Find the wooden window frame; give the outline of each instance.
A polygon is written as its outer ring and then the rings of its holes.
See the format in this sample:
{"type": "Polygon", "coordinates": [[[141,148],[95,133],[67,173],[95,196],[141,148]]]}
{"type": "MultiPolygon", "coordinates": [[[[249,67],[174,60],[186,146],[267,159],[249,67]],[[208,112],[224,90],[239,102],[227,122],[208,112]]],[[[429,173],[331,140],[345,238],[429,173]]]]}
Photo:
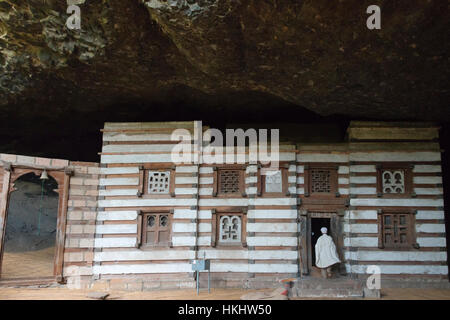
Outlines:
{"type": "Polygon", "coordinates": [[[305,191],[304,196],[314,198],[321,198],[340,197],[338,179],[338,172],[339,166],[334,164],[320,163],[309,163],[304,165],[304,181],[305,191]],[[330,193],[324,193],[312,192],[311,171],[316,169],[322,169],[330,171],[330,193]]]}
{"type": "Polygon", "coordinates": [[[150,198],[154,197],[155,198],[171,196],[169,197],[175,197],[175,177],[176,171],[173,166],[169,167],[161,167],[155,168],[140,166],[139,169],[139,182],[137,196],[145,198],[150,198]],[[150,171],[170,171],[169,192],[167,193],[157,193],[153,194],[148,192],[148,186],[149,182],[148,180],[150,171]]]}
{"type": "Polygon", "coordinates": [[[265,192],[266,186],[266,175],[261,175],[261,170],[266,168],[266,166],[259,166],[257,173],[257,195],[260,197],[281,197],[290,196],[289,187],[289,165],[284,165],[286,166],[281,166],[277,169],[273,170],[276,171],[281,170],[282,182],[282,192],[265,192]]]}
{"type": "Polygon", "coordinates": [[[246,170],[246,166],[240,165],[226,165],[228,166],[213,167],[213,197],[229,198],[242,197],[247,197],[245,186],[246,170]],[[227,194],[221,193],[219,192],[220,176],[220,171],[224,170],[240,170],[239,192],[227,194]]]}
{"type": "Polygon", "coordinates": [[[223,211],[212,210],[212,217],[211,221],[212,225],[211,242],[211,247],[234,248],[238,248],[247,247],[247,208],[231,208],[223,211]],[[220,220],[222,216],[239,216],[241,219],[241,241],[234,243],[224,243],[219,241],[219,237],[220,233],[219,231],[220,225],[219,227],[220,220]]]}
{"type": "Polygon", "coordinates": [[[417,195],[413,191],[413,175],[412,173],[413,165],[406,163],[380,163],[376,165],[377,175],[376,187],[377,189],[377,197],[390,198],[407,198],[414,197],[417,195]],[[393,171],[401,169],[405,171],[404,178],[404,188],[405,192],[400,194],[396,193],[383,193],[383,179],[382,175],[383,171],[388,170],[393,171]]]}
{"type": "Polygon", "coordinates": [[[172,240],[173,232],[173,218],[174,210],[159,210],[151,211],[145,210],[147,211],[139,211],[137,218],[137,237],[136,248],[140,249],[165,248],[172,248],[173,246],[172,240]],[[169,241],[166,243],[158,243],[150,244],[145,241],[146,227],[145,222],[146,224],[146,217],[150,215],[168,215],[169,219],[169,241]]]}
{"type": "Polygon", "coordinates": [[[377,214],[378,234],[378,249],[395,250],[408,250],[419,249],[419,244],[415,241],[417,240],[415,227],[416,225],[415,218],[416,210],[401,209],[397,210],[383,210],[379,209],[377,214]],[[407,226],[407,244],[390,245],[386,245],[384,241],[384,222],[383,218],[387,215],[405,215],[408,217],[407,226]]]}

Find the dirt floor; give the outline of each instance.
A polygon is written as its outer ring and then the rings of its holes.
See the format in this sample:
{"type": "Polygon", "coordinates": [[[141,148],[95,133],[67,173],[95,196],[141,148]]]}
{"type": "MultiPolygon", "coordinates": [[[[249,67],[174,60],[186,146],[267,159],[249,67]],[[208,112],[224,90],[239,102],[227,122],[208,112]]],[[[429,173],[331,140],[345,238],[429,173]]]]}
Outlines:
{"type": "MultiPolygon", "coordinates": [[[[251,292],[258,292],[273,291],[273,289],[250,290],[232,289],[212,289],[210,294],[206,291],[201,291],[199,296],[197,296],[195,290],[189,289],[182,290],[167,290],[140,292],[132,292],[110,291],[108,300],[239,300],[240,297],[251,292]]],[[[62,288],[0,288],[0,300],[78,300],[91,299],[87,297],[89,291],[81,290],[73,290],[62,288]]],[[[450,289],[382,289],[382,299],[389,300],[450,300],[450,289]]]]}
{"type": "Polygon", "coordinates": [[[55,247],[51,247],[46,249],[24,252],[4,252],[3,258],[1,278],[3,279],[32,278],[44,277],[53,275],[54,261],[55,247]]]}

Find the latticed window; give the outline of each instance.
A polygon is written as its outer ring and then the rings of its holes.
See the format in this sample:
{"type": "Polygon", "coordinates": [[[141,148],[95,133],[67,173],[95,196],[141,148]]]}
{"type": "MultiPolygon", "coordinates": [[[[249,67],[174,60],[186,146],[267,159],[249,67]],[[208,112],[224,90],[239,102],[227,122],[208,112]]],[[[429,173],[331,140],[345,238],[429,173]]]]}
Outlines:
{"type": "Polygon", "coordinates": [[[242,170],[235,170],[221,169],[218,173],[218,180],[219,178],[218,184],[219,194],[234,194],[242,192],[242,170]]]}
{"type": "Polygon", "coordinates": [[[145,215],[143,221],[143,237],[144,235],[143,243],[150,245],[159,245],[168,244],[170,240],[170,214],[159,214],[151,213],[145,215]]]}
{"type": "Polygon", "coordinates": [[[311,169],[310,176],[311,189],[311,193],[331,193],[331,174],[330,170],[322,169],[311,169]]]}
{"type": "Polygon", "coordinates": [[[305,196],[316,196],[320,197],[323,196],[327,197],[334,196],[338,197],[340,195],[338,191],[338,166],[332,165],[333,164],[320,163],[310,165],[309,164],[305,165],[305,196]]]}
{"type": "Polygon", "coordinates": [[[390,193],[401,194],[405,193],[405,174],[404,170],[397,170],[393,171],[389,170],[383,170],[382,173],[382,192],[385,193],[390,193]]]}
{"type": "Polygon", "coordinates": [[[148,193],[151,194],[166,194],[170,192],[170,171],[148,171],[148,193]]]}
{"type": "Polygon", "coordinates": [[[224,243],[240,243],[241,239],[242,221],[240,216],[235,215],[231,216],[227,215],[223,215],[220,219],[219,224],[219,242],[224,243]]]}
{"type": "Polygon", "coordinates": [[[272,193],[280,193],[283,191],[283,187],[282,174],[281,170],[276,170],[278,171],[268,172],[265,176],[265,192],[272,193]]]}
{"type": "Polygon", "coordinates": [[[385,248],[408,247],[413,244],[413,233],[411,220],[413,215],[406,213],[384,213],[379,215],[380,237],[380,247],[385,248]]]}

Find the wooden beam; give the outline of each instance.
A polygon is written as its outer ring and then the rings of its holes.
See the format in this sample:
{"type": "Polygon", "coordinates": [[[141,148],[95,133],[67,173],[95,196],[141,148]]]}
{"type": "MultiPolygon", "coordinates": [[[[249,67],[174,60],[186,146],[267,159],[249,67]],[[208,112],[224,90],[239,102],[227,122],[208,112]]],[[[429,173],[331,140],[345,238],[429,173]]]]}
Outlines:
{"type": "Polygon", "coordinates": [[[0,278],[1,276],[1,272],[2,262],[4,247],[4,241],[6,226],[7,213],[9,196],[9,192],[11,172],[11,166],[4,166],[3,171],[3,181],[2,192],[0,200],[0,278]]]}
{"type": "Polygon", "coordinates": [[[70,182],[70,177],[72,176],[73,172],[69,170],[65,170],[63,185],[62,193],[60,193],[60,202],[58,215],[57,226],[56,244],[55,263],[55,267],[54,271],[57,281],[61,283],[64,282],[63,273],[64,252],[65,244],[65,239],[67,218],[67,214],[69,194],[70,182]]]}

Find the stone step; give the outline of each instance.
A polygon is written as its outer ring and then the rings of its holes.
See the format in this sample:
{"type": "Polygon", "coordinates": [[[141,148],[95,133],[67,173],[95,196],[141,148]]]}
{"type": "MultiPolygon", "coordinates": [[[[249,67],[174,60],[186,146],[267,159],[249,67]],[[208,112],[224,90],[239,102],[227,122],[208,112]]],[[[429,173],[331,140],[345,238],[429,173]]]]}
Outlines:
{"type": "Polygon", "coordinates": [[[342,297],[363,297],[363,282],[355,279],[351,279],[346,277],[342,277],[330,279],[326,279],[313,277],[305,277],[303,278],[299,278],[294,281],[291,292],[293,297],[331,297],[335,298],[342,297]]]}
{"type": "Polygon", "coordinates": [[[291,292],[293,298],[308,298],[306,297],[315,298],[321,298],[319,297],[328,298],[347,298],[351,297],[358,298],[363,298],[363,290],[349,289],[304,289],[294,288],[291,292]]]}
{"type": "Polygon", "coordinates": [[[294,286],[300,289],[362,289],[363,285],[359,282],[306,282],[302,282],[298,283],[295,283],[294,286]]]}

